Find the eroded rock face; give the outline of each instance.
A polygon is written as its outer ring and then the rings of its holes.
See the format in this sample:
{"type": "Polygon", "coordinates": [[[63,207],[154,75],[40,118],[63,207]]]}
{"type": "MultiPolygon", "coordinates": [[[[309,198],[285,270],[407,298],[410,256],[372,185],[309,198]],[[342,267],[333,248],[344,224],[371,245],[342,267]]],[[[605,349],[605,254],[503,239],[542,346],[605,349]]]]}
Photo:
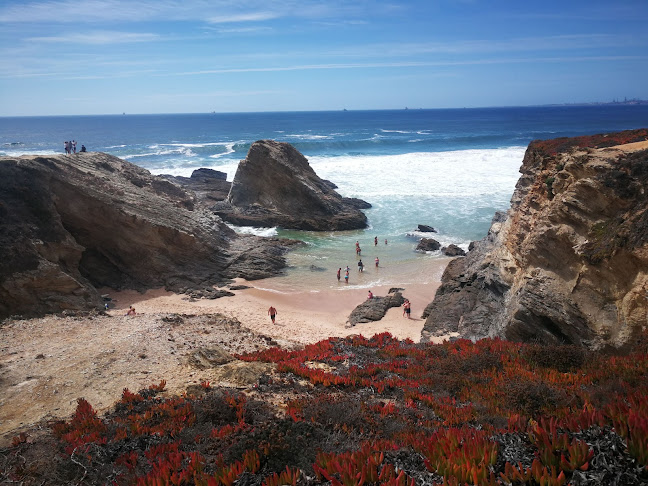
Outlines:
{"type": "Polygon", "coordinates": [[[212,212],[198,208],[194,194],[163,178],[152,176],[148,171],[110,155],[99,153],[81,153],[74,155],[37,156],[0,159],[0,316],[17,315],[31,316],[71,309],[83,309],[102,305],[96,287],[143,289],[163,287],[177,291],[203,288],[227,283],[232,277],[261,278],[276,274],[285,264],[283,243],[257,238],[239,237],[212,212]]]}
{"type": "Polygon", "coordinates": [[[648,142],[615,144],[646,139],[642,131],[593,137],[607,148],[587,148],[588,138],[531,143],[524,157],[520,176],[508,213],[496,215],[486,238],[475,244],[466,257],[450,261],[434,300],[425,310],[426,321],[422,335],[423,340],[453,331],[467,338],[502,337],[512,340],[534,340],[580,344],[595,348],[610,344],[618,347],[627,341],[635,329],[647,325],[648,253],[648,142]],[[567,147],[565,152],[557,152],[561,145],[567,147]]]}
{"type": "Polygon", "coordinates": [[[223,219],[237,225],[267,226],[279,226],[291,229],[314,230],[344,230],[365,228],[367,224],[366,215],[359,209],[370,207],[368,203],[357,199],[341,197],[334,189],[335,185],[318,177],[310,166],[306,158],[289,144],[263,139],[252,144],[247,157],[239,163],[226,203],[217,204],[212,207],[223,219]]]}

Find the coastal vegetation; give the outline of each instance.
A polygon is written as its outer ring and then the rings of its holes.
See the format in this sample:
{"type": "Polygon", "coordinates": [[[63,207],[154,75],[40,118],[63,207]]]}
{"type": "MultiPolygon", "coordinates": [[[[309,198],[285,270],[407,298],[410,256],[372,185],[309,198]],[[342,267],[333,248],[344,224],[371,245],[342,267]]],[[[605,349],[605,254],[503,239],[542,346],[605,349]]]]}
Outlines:
{"type": "Polygon", "coordinates": [[[20,435],[2,452],[1,480],[24,484],[259,485],[412,485],[416,484],[481,485],[645,484],[648,479],[648,333],[637,334],[623,350],[594,352],[575,346],[545,346],[490,339],[477,341],[461,340],[439,344],[399,341],[387,333],[366,337],[330,338],[294,351],[276,348],[236,356],[241,360],[274,363],[274,372],[262,376],[256,385],[244,391],[222,388],[203,381],[180,396],[165,396],[165,381],[135,393],[126,389],[112,411],[100,417],[86,400],[79,398],[76,412],[69,420],[50,423],[48,432],[20,435]]]}

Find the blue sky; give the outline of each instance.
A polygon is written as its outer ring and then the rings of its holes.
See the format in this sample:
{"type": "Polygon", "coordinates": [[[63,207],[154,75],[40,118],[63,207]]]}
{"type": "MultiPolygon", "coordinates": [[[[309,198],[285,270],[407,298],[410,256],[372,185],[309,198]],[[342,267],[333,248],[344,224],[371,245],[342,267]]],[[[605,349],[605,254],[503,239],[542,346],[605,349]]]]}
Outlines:
{"type": "Polygon", "coordinates": [[[0,5],[0,116],[132,113],[176,113],[362,109],[479,107],[603,101],[626,97],[648,99],[648,1],[577,1],[419,0],[407,1],[359,0],[38,0],[1,0],[0,5]]]}

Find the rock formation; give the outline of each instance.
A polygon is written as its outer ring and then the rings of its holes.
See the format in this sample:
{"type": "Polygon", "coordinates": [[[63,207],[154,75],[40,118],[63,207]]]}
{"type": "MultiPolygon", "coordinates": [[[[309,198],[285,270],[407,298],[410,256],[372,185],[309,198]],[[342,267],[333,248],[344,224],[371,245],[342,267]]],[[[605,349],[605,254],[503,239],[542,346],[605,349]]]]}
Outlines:
{"type": "Polygon", "coordinates": [[[474,246],[466,257],[450,261],[434,300],[425,310],[426,321],[421,339],[454,331],[467,338],[498,336],[513,340],[532,340],[580,344],[595,348],[610,345],[618,346],[627,341],[635,329],[648,325],[648,141],[648,129],[615,134],[532,142],[527,149],[509,212],[495,215],[489,234],[474,246]]]}
{"type": "Polygon", "coordinates": [[[232,184],[226,180],[226,173],[206,168],[200,168],[193,171],[190,177],[162,175],[162,177],[181,186],[187,190],[193,191],[196,197],[196,203],[208,208],[215,202],[226,200],[232,184]]]}
{"type": "Polygon", "coordinates": [[[82,153],[70,156],[37,156],[0,159],[0,278],[0,317],[17,314],[31,316],[64,310],[102,306],[97,287],[144,289],[162,287],[178,291],[209,289],[215,284],[224,284],[236,276],[254,279],[275,275],[284,265],[284,243],[255,237],[239,237],[213,213],[197,207],[195,195],[168,181],[130,163],[103,153],[82,153]]]}
{"type": "Polygon", "coordinates": [[[368,220],[360,209],[371,207],[368,203],[354,198],[343,198],[334,190],[335,185],[318,177],[304,156],[289,144],[268,140],[263,140],[253,143],[246,158],[240,162],[226,202],[214,205],[213,209],[225,220],[234,224],[262,227],[277,226],[290,229],[315,230],[345,230],[365,228],[368,220]]]}
{"type": "Polygon", "coordinates": [[[441,250],[442,253],[447,256],[465,256],[466,252],[461,248],[454,244],[451,244],[446,247],[442,247],[441,250]]]}
{"type": "Polygon", "coordinates": [[[352,326],[354,326],[359,323],[363,323],[381,320],[385,315],[388,309],[392,307],[400,307],[404,302],[404,298],[398,290],[391,291],[386,297],[375,296],[371,299],[366,300],[357,306],[351,313],[347,322],[352,326]]]}
{"type": "Polygon", "coordinates": [[[441,245],[437,240],[430,238],[422,238],[417,245],[415,251],[427,252],[428,251],[436,251],[440,249],[441,245]]]}
{"type": "Polygon", "coordinates": [[[432,227],[431,226],[422,224],[418,224],[417,227],[417,231],[422,232],[432,232],[436,233],[437,231],[432,227]]]}

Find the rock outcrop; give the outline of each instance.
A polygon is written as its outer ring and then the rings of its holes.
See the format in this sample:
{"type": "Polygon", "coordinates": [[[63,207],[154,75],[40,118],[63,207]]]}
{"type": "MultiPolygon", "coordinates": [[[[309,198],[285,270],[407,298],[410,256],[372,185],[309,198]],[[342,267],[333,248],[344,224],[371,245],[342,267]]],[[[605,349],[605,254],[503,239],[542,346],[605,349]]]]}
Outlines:
{"type": "Polygon", "coordinates": [[[161,287],[177,291],[197,290],[223,284],[238,276],[252,279],[270,276],[285,266],[283,241],[238,236],[215,214],[197,207],[195,194],[130,163],[103,153],[80,153],[75,155],[39,156],[0,159],[0,262],[0,317],[15,315],[31,316],[66,310],[103,306],[96,289],[102,287],[142,290],[161,287]]]}
{"type": "Polygon", "coordinates": [[[404,298],[400,291],[396,290],[392,293],[390,289],[390,293],[386,297],[375,296],[371,299],[366,300],[357,306],[351,313],[347,322],[353,327],[357,324],[381,320],[385,315],[389,308],[401,306],[404,302],[404,298]]]}
{"type": "Polygon", "coordinates": [[[425,252],[430,251],[436,251],[440,249],[441,245],[437,240],[430,238],[422,238],[417,245],[415,251],[425,252]]]}
{"type": "Polygon", "coordinates": [[[427,318],[422,334],[424,341],[435,335],[458,332],[461,336],[474,339],[497,336],[512,340],[574,343],[596,348],[608,345],[619,346],[626,342],[635,330],[648,325],[648,141],[648,129],[615,134],[532,142],[527,149],[509,212],[495,215],[489,234],[481,241],[473,245],[467,256],[450,262],[435,297],[424,313],[427,318]]]}
{"type": "Polygon", "coordinates": [[[227,174],[223,172],[205,168],[200,168],[193,171],[190,177],[163,175],[160,176],[182,187],[187,190],[193,191],[196,197],[196,203],[207,208],[211,207],[213,203],[225,200],[229,193],[232,184],[226,180],[227,174]]]}
{"type": "Polygon", "coordinates": [[[318,177],[304,156],[289,144],[268,140],[264,140],[253,143],[246,158],[240,162],[226,202],[215,204],[212,209],[225,220],[234,224],[262,227],[278,226],[289,229],[314,230],[345,230],[365,228],[368,221],[361,209],[371,207],[367,202],[352,198],[344,198],[335,191],[335,185],[318,177]]]}
{"type": "Polygon", "coordinates": [[[465,256],[466,252],[461,248],[454,244],[451,244],[446,247],[442,247],[441,250],[442,253],[447,256],[465,256]]]}

